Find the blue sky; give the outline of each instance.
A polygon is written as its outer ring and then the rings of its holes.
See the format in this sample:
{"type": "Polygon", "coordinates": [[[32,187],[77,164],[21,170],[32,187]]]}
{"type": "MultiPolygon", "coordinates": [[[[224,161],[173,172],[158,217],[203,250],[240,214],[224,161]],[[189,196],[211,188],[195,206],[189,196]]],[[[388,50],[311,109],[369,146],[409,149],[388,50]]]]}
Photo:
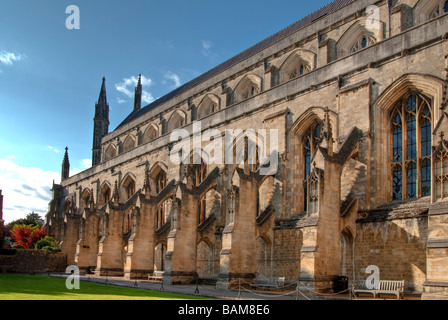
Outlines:
{"type": "Polygon", "coordinates": [[[106,77],[107,98],[110,105],[110,131],[114,130],[133,109],[133,93],[138,73],[143,75],[144,105],[160,97],[327,4],[330,0],[300,1],[231,0],[223,1],[199,0],[130,0],[126,1],[96,0],[73,1],[56,0],[2,0],[0,7],[0,187],[4,195],[4,218],[7,222],[24,216],[32,210],[44,216],[51,197],[50,190],[53,179],[59,184],[65,146],[69,148],[71,174],[90,168],[94,107],[100,91],[102,76],[106,77]],[[80,29],[67,30],[66,19],[71,15],[65,12],[68,5],[76,5],[80,12],[80,29]]]}

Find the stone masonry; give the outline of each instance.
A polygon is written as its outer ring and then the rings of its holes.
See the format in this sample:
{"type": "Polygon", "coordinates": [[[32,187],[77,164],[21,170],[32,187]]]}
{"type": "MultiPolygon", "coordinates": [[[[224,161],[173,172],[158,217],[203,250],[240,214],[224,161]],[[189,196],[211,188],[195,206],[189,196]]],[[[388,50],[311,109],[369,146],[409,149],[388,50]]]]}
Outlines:
{"type": "Polygon", "coordinates": [[[128,117],[112,132],[108,131],[109,105],[106,98],[106,78],[102,83],[99,99],[95,106],[95,123],[92,168],[70,177],[68,155],[64,160],[62,182],[54,185],[46,221],[49,230],[58,240],[69,264],[77,264],[83,271],[92,266],[98,275],[116,275],[128,278],[146,278],[155,271],[163,271],[164,283],[192,283],[200,279],[215,281],[219,288],[230,288],[238,281],[254,282],[258,276],[285,277],[287,282],[297,281],[315,288],[316,293],[334,292],[334,286],[340,277],[347,277],[353,284],[368,277],[366,267],[378,266],[382,280],[405,280],[405,292],[420,294],[423,299],[448,299],[448,141],[444,139],[447,131],[448,32],[448,0],[336,0],[147,106],[141,106],[141,84],[136,86],[134,104],[128,117]],[[178,138],[192,138],[185,149],[179,148],[178,138]],[[177,165],[171,156],[180,154],[185,162],[177,165]],[[220,153],[226,156],[225,161],[216,161],[220,153]]]}

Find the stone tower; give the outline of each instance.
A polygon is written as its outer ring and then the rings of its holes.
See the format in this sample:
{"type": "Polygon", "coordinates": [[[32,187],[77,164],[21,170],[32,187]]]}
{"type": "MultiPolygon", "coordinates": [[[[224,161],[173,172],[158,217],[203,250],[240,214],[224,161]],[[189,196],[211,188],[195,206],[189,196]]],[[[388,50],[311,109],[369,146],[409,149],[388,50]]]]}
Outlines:
{"type": "Polygon", "coordinates": [[[95,106],[94,129],[93,138],[92,161],[92,166],[98,165],[101,161],[101,141],[104,136],[108,134],[109,120],[109,106],[107,102],[105,82],[104,76],[102,80],[102,85],[98,101],[95,106]]]}
{"type": "Polygon", "coordinates": [[[141,77],[141,73],[139,76],[138,83],[135,89],[134,106],[134,112],[135,112],[139,111],[141,107],[142,95],[142,88],[141,77]]]}
{"type": "Polygon", "coordinates": [[[68,149],[66,146],[65,151],[65,153],[62,165],[61,179],[62,181],[68,178],[69,178],[69,174],[70,166],[68,155],[68,149]]]}

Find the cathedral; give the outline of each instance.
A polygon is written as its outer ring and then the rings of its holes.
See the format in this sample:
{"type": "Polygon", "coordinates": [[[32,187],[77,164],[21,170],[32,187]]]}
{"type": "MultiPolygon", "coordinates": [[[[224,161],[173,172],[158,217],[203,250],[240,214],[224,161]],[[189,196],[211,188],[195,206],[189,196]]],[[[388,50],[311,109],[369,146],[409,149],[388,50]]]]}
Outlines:
{"type": "Polygon", "coordinates": [[[287,282],[300,280],[318,292],[328,292],[342,276],[352,283],[369,278],[368,267],[377,266],[381,280],[405,280],[405,293],[421,295],[422,299],[448,299],[448,138],[448,0],[336,0],[146,106],[142,106],[141,78],[135,89],[134,105],[129,114],[114,131],[109,131],[109,108],[104,77],[94,112],[92,168],[70,177],[68,149],[63,159],[61,184],[53,184],[46,222],[49,231],[58,241],[70,264],[85,270],[90,269],[100,276],[121,276],[129,279],[146,278],[157,271],[162,272],[165,284],[187,284],[202,280],[214,281],[218,288],[229,289],[238,281],[253,283],[258,276],[285,277],[287,282]]]}

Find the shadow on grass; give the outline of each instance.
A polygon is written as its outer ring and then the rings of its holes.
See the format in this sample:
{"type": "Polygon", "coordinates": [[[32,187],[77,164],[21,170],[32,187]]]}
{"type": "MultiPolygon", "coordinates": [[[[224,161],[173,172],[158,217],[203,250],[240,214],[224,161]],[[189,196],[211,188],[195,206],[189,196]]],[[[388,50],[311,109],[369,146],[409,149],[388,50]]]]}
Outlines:
{"type": "Polygon", "coordinates": [[[122,287],[104,284],[81,281],[79,290],[75,289],[69,290],[66,286],[66,279],[56,278],[46,276],[7,274],[0,274],[0,300],[203,300],[208,298],[196,296],[192,296],[134,288],[122,287]]]}

